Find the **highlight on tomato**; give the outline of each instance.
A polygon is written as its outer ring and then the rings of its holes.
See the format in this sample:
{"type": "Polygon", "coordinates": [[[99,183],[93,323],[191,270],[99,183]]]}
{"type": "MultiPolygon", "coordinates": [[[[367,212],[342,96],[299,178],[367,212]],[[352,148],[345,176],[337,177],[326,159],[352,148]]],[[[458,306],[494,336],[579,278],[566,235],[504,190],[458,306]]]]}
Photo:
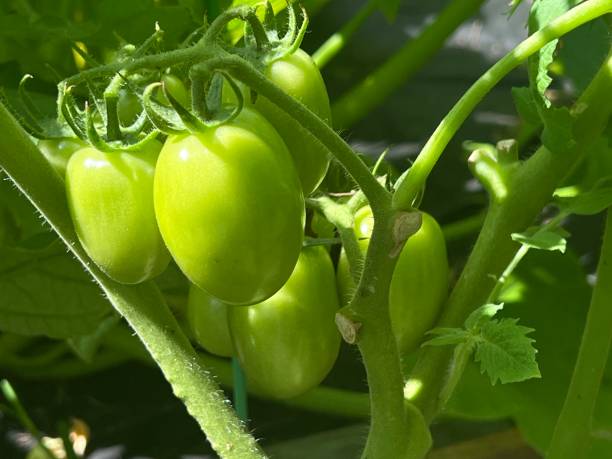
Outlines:
{"type": "Polygon", "coordinates": [[[304,200],[298,176],[288,151],[281,138],[269,122],[254,110],[244,108],[236,118],[221,125],[208,128],[202,132],[171,135],[163,146],[157,165],[154,190],[155,211],[163,239],[176,262],[191,282],[222,301],[231,304],[253,304],[269,298],[287,281],[296,263],[302,244],[305,215],[304,200]]]}

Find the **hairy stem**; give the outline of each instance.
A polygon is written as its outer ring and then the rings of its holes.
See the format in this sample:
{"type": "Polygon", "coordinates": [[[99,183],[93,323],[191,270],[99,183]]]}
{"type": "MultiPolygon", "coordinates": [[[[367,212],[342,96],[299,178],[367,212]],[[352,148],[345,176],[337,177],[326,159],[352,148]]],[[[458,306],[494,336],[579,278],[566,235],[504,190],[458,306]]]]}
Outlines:
{"type": "Polygon", "coordinates": [[[416,38],[409,41],[387,61],[357,85],[341,97],[332,107],[332,119],[336,128],[346,128],[363,118],[374,108],[380,104],[423,66],[442,46],[449,35],[465,20],[477,11],[484,0],[453,0],[423,32],[416,38]]]}
{"type": "Polygon", "coordinates": [[[572,378],[562,410],[557,422],[546,459],[579,459],[587,457],[591,440],[592,418],[608,356],[612,338],[612,212],[610,208],[607,213],[606,225],[597,273],[597,280],[593,293],[580,348],[572,378]]]}
{"type": "Polygon", "coordinates": [[[530,56],[536,52],[549,42],[596,18],[612,11],[612,5],[610,0],[589,0],[582,3],[551,22],[549,25],[535,33],[522,42],[493,66],[475,82],[440,123],[407,173],[393,197],[393,206],[397,209],[406,209],[410,208],[415,197],[424,184],[431,171],[447,145],[459,128],[476,106],[493,87],[507,74],[530,56]]]}

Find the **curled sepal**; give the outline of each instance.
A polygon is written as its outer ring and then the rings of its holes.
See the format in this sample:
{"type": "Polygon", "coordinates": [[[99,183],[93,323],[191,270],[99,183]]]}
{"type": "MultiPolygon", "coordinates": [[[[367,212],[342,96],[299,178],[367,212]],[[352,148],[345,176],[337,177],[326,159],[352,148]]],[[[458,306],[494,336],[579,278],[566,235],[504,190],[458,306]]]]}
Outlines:
{"type": "Polygon", "coordinates": [[[41,131],[39,126],[32,126],[25,118],[22,111],[18,110],[8,99],[5,93],[4,88],[0,88],[0,101],[11,114],[19,123],[24,130],[30,135],[37,138],[44,138],[44,133],[41,131]]]}
{"type": "Polygon", "coordinates": [[[159,132],[158,130],[153,130],[143,136],[141,135],[136,138],[134,142],[127,142],[124,140],[116,140],[108,142],[97,132],[94,121],[96,110],[93,106],[86,104],[85,108],[86,130],[88,142],[94,147],[100,151],[109,152],[132,151],[138,151],[143,149],[145,145],[153,140],[158,136],[159,132]]]}
{"type": "Polygon", "coordinates": [[[164,90],[168,99],[188,130],[196,131],[226,123],[234,119],[240,112],[244,105],[244,99],[240,87],[226,72],[219,70],[208,72],[202,68],[192,74],[192,102],[195,115],[188,111],[173,97],[164,90]],[[222,105],[222,80],[218,75],[226,80],[235,96],[236,105],[222,105]],[[195,101],[202,101],[197,105],[195,101]],[[229,111],[227,106],[232,107],[229,111]]]}
{"type": "Polygon", "coordinates": [[[160,131],[166,134],[175,134],[183,132],[187,129],[186,128],[178,116],[176,112],[155,101],[152,97],[153,91],[164,85],[160,82],[155,82],[146,87],[143,94],[143,105],[146,115],[152,124],[160,131]]]}
{"type": "Polygon", "coordinates": [[[26,110],[27,115],[35,118],[42,119],[43,115],[33,102],[30,96],[25,87],[27,81],[34,78],[29,74],[25,74],[20,81],[18,88],[18,92],[20,99],[24,106],[26,110]]]}
{"type": "Polygon", "coordinates": [[[75,100],[72,94],[72,90],[73,86],[66,86],[60,83],[60,90],[59,101],[60,111],[64,119],[76,136],[82,140],[87,140],[86,126],[83,122],[83,112],[79,109],[75,100]]]}
{"type": "MultiPolygon", "coordinates": [[[[227,73],[219,70],[215,75],[219,75],[223,78],[216,80],[220,82],[222,87],[222,80],[225,79],[229,85],[231,90],[234,94],[236,102],[229,112],[226,108],[228,106],[221,104],[216,124],[220,124],[228,122],[234,119],[240,113],[244,106],[244,99],[242,91],[237,82],[227,73]]],[[[213,75],[211,86],[214,82],[215,77],[213,75]]],[[[221,90],[219,90],[219,98],[221,98],[221,90]]]]}
{"type": "Polygon", "coordinates": [[[120,127],[122,135],[126,136],[133,136],[145,130],[152,128],[153,126],[150,120],[147,115],[146,111],[143,109],[139,115],[136,119],[131,125],[127,126],[122,126],[120,127]]]}
{"type": "Polygon", "coordinates": [[[519,165],[518,156],[518,151],[515,144],[511,141],[504,141],[499,143],[497,148],[487,144],[480,144],[470,143],[465,146],[476,147],[469,156],[468,161],[468,165],[472,173],[482,184],[489,194],[494,203],[501,203],[508,195],[512,177],[516,169],[519,165]]]}
{"type": "Polygon", "coordinates": [[[309,22],[308,16],[306,11],[303,7],[297,7],[295,3],[291,2],[287,6],[288,16],[288,23],[287,30],[284,36],[279,39],[276,29],[266,31],[271,42],[270,46],[271,50],[266,56],[265,63],[270,63],[283,58],[287,55],[294,53],[300,46],[306,33],[309,22]],[[298,21],[298,8],[299,10],[300,21],[298,21]],[[276,41],[271,38],[276,36],[276,41]]]}

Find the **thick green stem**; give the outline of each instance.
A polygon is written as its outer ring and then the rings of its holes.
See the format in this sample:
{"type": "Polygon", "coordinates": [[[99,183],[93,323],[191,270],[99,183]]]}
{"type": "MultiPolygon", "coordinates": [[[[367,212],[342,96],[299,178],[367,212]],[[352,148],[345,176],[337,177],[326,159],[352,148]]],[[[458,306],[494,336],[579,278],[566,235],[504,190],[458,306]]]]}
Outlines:
{"type": "MultiPolygon", "coordinates": [[[[577,143],[574,147],[562,153],[553,153],[543,146],[516,171],[510,184],[511,191],[503,202],[490,208],[475,246],[460,277],[447,302],[442,317],[437,326],[446,327],[461,327],[468,315],[475,309],[485,303],[496,283],[496,279],[513,259],[519,247],[511,238],[512,233],[522,231],[530,225],[544,206],[548,203],[554,190],[572,167],[589,149],[592,142],[596,141],[608,121],[612,108],[612,104],[601,101],[609,101],[609,96],[612,92],[612,56],[609,57],[575,106],[582,108],[574,125],[574,137],[577,143]]],[[[450,366],[453,360],[453,350],[448,347],[432,347],[425,347],[420,353],[408,384],[419,385],[422,389],[410,398],[422,411],[429,422],[444,408],[440,394],[449,377],[453,377],[450,366]]]]}
{"type": "Polygon", "coordinates": [[[174,392],[185,404],[190,413],[200,425],[214,449],[224,458],[260,458],[265,457],[254,439],[245,429],[242,423],[228,404],[218,386],[200,360],[169,309],[155,284],[148,282],[133,287],[116,283],[103,274],[85,253],[78,241],[72,223],[66,201],[63,182],[3,105],[0,105],[0,129],[4,133],[0,138],[0,165],[62,239],[100,286],[119,313],[123,315],[138,335],[172,386],[174,392]]]}
{"type": "Polygon", "coordinates": [[[421,188],[447,145],[459,128],[476,106],[493,87],[507,74],[530,56],[539,50],[547,43],[596,18],[612,11],[612,2],[608,0],[588,0],[575,7],[553,21],[547,26],[526,39],[493,66],[473,84],[441,122],[429,139],[410,169],[393,197],[393,206],[397,209],[408,209],[421,188]]]}
{"type": "Polygon", "coordinates": [[[612,210],[608,209],[606,225],[597,273],[597,281],[594,289],[578,356],[569,389],[560,415],[558,419],[546,459],[577,459],[586,458],[591,440],[592,419],[595,406],[612,341],[612,210]]]}
{"type": "Polygon", "coordinates": [[[370,430],[365,452],[363,457],[369,459],[408,458],[412,440],[407,433],[411,427],[403,404],[403,382],[399,354],[391,326],[388,305],[388,292],[397,257],[391,258],[396,244],[391,237],[395,220],[394,216],[387,205],[377,217],[368,250],[361,279],[351,303],[339,312],[353,323],[360,324],[357,342],[365,366],[370,394],[371,416],[370,430]]]}
{"type": "Polygon", "coordinates": [[[366,4],[361,7],[358,11],[340,30],[329,37],[312,56],[313,59],[318,67],[322,68],[338,54],[344,47],[346,43],[355,33],[378,6],[378,0],[368,0],[366,4]]]}
{"type": "Polygon", "coordinates": [[[336,128],[346,128],[363,118],[374,108],[380,104],[421,68],[442,46],[449,35],[464,21],[476,12],[484,0],[453,0],[438,16],[418,37],[407,42],[402,48],[380,67],[339,99],[332,107],[332,119],[336,128]]]}

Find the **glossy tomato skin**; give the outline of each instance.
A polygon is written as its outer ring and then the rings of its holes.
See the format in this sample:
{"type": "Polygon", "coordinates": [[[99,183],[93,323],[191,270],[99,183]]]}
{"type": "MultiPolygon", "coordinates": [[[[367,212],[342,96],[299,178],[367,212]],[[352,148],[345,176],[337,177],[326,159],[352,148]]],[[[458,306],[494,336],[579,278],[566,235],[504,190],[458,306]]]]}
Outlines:
{"type": "Polygon", "coordinates": [[[213,354],[224,357],[230,357],[234,354],[233,347],[229,330],[227,312],[229,306],[196,286],[192,284],[190,287],[187,305],[187,322],[196,341],[203,349],[213,354]]]}
{"type": "Polygon", "coordinates": [[[158,229],[153,206],[153,181],[156,161],[161,147],[159,142],[154,141],[140,152],[120,152],[106,153],[90,147],[83,148],[75,153],[68,162],[66,176],[66,187],[69,207],[77,234],[87,253],[106,274],[118,282],[129,284],[139,283],[156,276],[166,268],[170,259],[158,229]]]}
{"type": "MultiPolygon", "coordinates": [[[[389,293],[389,310],[392,327],[402,355],[410,353],[423,341],[424,334],[434,326],[447,295],[449,270],[443,233],[434,218],[422,211],[422,227],[409,238],[400,254],[392,278],[389,293]]],[[[343,302],[348,302],[355,286],[350,275],[348,261],[343,251],[338,264],[337,277],[339,293],[343,302]]],[[[373,220],[370,208],[365,206],[355,216],[355,233],[360,238],[369,237],[373,228],[373,220]]],[[[360,244],[364,253],[367,248],[368,239],[361,239],[360,244]]]]}
{"type": "Polygon", "coordinates": [[[286,284],[273,296],[262,303],[246,307],[231,307],[228,314],[230,330],[237,356],[246,375],[249,387],[259,394],[281,399],[294,397],[318,385],[329,372],[337,357],[340,343],[340,336],[334,321],[338,306],[337,292],[335,288],[333,266],[327,250],[320,246],[303,248],[294,270],[286,284]]]}
{"type": "Polygon", "coordinates": [[[236,119],[217,127],[210,128],[201,133],[169,136],[158,159],[155,181],[155,209],[161,232],[168,248],[181,269],[192,282],[220,300],[232,304],[251,304],[260,302],[273,295],[288,279],[298,258],[302,243],[305,213],[304,202],[298,177],[287,149],[276,131],[262,116],[252,110],[244,109],[236,119]]]}
{"type": "MultiPolygon", "coordinates": [[[[255,103],[255,108],[261,112],[273,125],[281,135],[293,158],[306,196],[316,189],[326,174],[330,159],[325,149],[317,141],[310,137],[298,123],[265,97],[258,96],[255,103]]],[[[328,94],[322,77],[315,63],[307,53],[299,49],[297,51],[269,64],[265,70],[266,76],[287,93],[302,103],[314,113],[331,125],[331,112],[328,94]]]]}
{"type": "Polygon", "coordinates": [[[87,144],[78,138],[63,138],[59,139],[41,139],[37,145],[39,149],[57,173],[61,178],[65,178],[67,163],[74,152],[87,146],[87,144]]]}

